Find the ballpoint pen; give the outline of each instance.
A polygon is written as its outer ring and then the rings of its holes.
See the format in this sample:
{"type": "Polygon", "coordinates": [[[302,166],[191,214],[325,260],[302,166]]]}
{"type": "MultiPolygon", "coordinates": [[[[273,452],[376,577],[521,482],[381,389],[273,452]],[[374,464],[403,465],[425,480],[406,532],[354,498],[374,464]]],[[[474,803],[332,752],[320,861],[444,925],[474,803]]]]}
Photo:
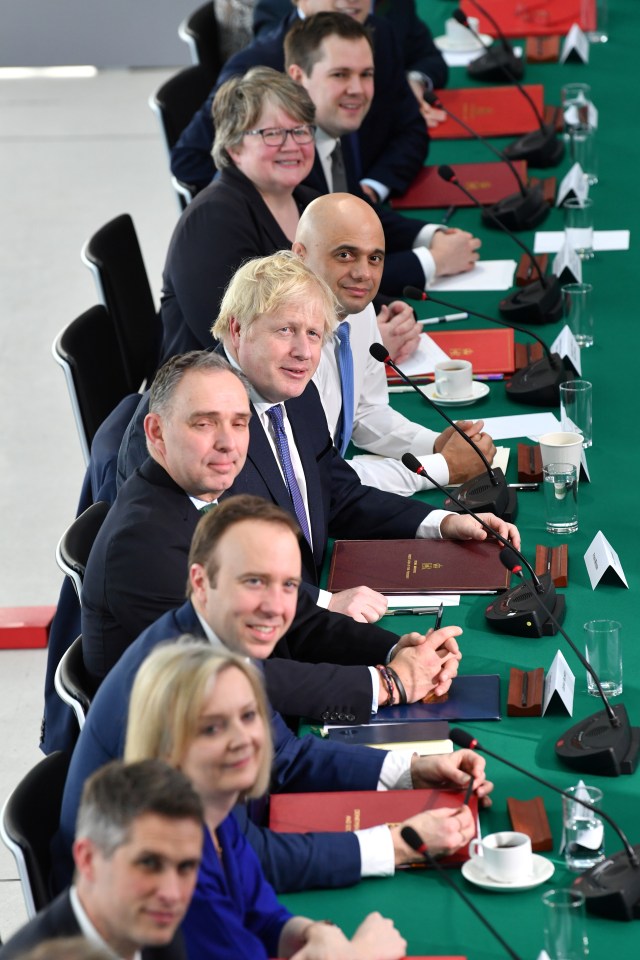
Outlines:
{"type": "Polygon", "coordinates": [[[408,608],[398,608],[391,610],[387,610],[384,616],[410,616],[433,615],[440,615],[440,611],[442,610],[442,604],[440,607],[408,608]]]}
{"type": "Polygon", "coordinates": [[[438,630],[440,628],[443,616],[444,609],[444,605],[442,602],[439,607],[434,628],[434,630],[438,630]]]}
{"type": "Polygon", "coordinates": [[[464,312],[459,313],[455,313],[432,318],[423,319],[418,321],[419,324],[424,325],[434,325],[443,323],[468,319],[468,313],[464,312]]]}

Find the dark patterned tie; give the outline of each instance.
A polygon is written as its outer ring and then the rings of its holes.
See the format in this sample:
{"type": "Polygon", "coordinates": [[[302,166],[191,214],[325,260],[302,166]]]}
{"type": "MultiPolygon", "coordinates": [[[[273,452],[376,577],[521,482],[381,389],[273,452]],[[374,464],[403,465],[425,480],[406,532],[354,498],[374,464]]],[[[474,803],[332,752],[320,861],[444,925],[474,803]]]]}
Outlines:
{"type": "Polygon", "coordinates": [[[337,140],[336,145],[331,154],[332,168],[332,192],[348,192],[347,180],[341,144],[340,140],[337,140]]]}
{"type": "Polygon", "coordinates": [[[281,405],[275,405],[266,411],[274,430],[275,441],[285,478],[286,483],[293,505],[296,517],[307,542],[311,543],[309,528],[303,499],[292,465],[288,441],[284,428],[283,413],[281,405]]]}
{"type": "Polygon", "coordinates": [[[206,514],[217,506],[217,500],[212,502],[208,503],[198,509],[200,514],[206,514]]]}

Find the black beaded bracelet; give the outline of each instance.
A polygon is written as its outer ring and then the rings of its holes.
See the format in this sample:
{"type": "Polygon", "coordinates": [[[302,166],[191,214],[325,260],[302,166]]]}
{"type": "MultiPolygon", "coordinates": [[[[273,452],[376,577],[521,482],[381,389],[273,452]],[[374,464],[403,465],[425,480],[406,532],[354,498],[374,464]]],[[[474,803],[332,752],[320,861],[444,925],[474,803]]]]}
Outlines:
{"type": "Polygon", "coordinates": [[[408,701],[406,690],[396,671],[389,665],[385,668],[395,684],[398,691],[400,704],[402,705],[406,705],[408,701]]]}
{"type": "Polygon", "coordinates": [[[376,665],[376,668],[382,678],[383,682],[386,687],[389,696],[388,705],[390,706],[394,704],[394,683],[387,667],[380,665],[376,665]]]}

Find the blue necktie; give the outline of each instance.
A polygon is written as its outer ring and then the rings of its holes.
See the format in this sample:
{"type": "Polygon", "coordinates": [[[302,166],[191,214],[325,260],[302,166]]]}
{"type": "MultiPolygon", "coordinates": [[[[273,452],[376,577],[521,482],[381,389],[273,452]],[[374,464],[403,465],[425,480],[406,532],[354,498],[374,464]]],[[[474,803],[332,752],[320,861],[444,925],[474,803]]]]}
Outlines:
{"type": "Polygon", "coordinates": [[[311,544],[309,528],[303,498],[292,465],[288,441],[284,428],[282,405],[276,405],[266,411],[274,429],[275,441],[288,489],[293,505],[296,517],[307,542],[311,544]]]}
{"type": "Polygon", "coordinates": [[[354,407],[354,382],[353,359],[350,343],[350,322],[344,321],[338,327],[336,333],[339,340],[338,365],[340,374],[342,395],[342,407],[338,427],[337,446],[342,456],[344,456],[350,441],[353,429],[354,407]]]}

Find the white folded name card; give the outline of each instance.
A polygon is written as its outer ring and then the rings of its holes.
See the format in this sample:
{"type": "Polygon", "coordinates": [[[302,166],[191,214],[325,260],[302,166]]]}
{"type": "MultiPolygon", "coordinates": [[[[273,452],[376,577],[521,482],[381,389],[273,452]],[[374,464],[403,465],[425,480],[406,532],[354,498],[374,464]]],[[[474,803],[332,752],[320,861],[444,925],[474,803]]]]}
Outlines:
{"type": "Polygon", "coordinates": [[[600,530],[594,538],[586,552],[584,558],[593,591],[606,574],[608,574],[607,581],[621,583],[628,589],[628,584],[621,565],[618,555],[600,530]]]}
{"type": "Polygon", "coordinates": [[[558,650],[544,681],[544,692],[542,708],[542,715],[545,714],[550,704],[561,704],[571,716],[573,712],[573,702],[575,683],[575,677],[561,651],[558,650]]]}

